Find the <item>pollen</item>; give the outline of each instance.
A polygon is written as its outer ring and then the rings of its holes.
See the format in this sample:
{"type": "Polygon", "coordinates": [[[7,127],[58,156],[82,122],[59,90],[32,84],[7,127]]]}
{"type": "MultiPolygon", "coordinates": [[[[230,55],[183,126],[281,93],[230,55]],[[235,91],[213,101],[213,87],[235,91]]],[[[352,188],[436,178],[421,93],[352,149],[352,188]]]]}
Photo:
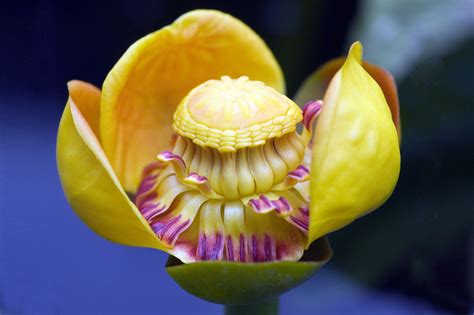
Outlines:
{"type": "Polygon", "coordinates": [[[193,89],[180,103],[174,115],[174,130],[180,135],[189,139],[202,147],[209,147],[214,148],[221,152],[234,152],[240,148],[260,146],[269,139],[278,137],[296,131],[296,126],[303,118],[301,109],[291,100],[270,87],[259,81],[253,81],[245,76],[236,79],[232,79],[226,75],[219,80],[209,80],[193,89]]]}

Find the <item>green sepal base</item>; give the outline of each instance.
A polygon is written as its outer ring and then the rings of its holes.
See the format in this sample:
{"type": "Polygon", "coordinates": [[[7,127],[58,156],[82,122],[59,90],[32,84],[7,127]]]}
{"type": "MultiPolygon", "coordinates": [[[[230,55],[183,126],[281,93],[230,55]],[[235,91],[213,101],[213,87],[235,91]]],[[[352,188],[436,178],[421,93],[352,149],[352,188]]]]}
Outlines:
{"type": "Polygon", "coordinates": [[[256,303],[277,297],[307,280],[327,262],[331,259],[333,253],[328,241],[323,237],[313,242],[300,261],[295,262],[283,261],[260,263],[248,263],[213,261],[207,261],[185,264],[173,256],[169,257],[166,266],[166,271],[184,290],[200,298],[214,303],[240,305],[256,303]]]}

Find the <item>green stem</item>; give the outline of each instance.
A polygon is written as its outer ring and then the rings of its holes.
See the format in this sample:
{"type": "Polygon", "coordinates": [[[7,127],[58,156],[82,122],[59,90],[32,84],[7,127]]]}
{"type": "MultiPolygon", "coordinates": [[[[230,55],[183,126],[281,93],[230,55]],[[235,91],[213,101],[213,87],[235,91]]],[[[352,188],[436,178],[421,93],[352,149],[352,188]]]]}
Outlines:
{"type": "Polygon", "coordinates": [[[225,305],[225,315],[278,315],[278,311],[279,301],[278,297],[273,299],[264,301],[260,303],[244,305],[225,305]]]}

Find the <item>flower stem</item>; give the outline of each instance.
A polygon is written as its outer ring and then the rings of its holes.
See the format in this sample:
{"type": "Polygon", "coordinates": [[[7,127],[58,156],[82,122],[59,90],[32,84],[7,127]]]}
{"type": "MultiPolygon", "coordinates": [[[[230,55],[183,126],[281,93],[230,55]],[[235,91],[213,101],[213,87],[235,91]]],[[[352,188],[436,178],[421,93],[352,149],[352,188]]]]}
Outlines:
{"type": "Polygon", "coordinates": [[[225,315],[278,315],[279,297],[272,299],[268,300],[258,303],[254,304],[242,305],[225,305],[225,315]]]}

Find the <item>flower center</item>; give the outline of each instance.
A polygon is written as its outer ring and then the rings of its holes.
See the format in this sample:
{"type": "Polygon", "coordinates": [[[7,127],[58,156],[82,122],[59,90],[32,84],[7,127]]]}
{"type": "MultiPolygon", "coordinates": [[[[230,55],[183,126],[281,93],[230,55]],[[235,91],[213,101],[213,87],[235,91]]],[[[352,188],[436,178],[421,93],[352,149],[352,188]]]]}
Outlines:
{"type": "Polygon", "coordinates": [[[260,146],[268,139],[278,137],[294,131],[298,122],[302,120],[301,111],[297,105],[289,99],[272,88],[264,85],[261,81],[250,81],[246,76],[233,80],[225,76],[218,80],[210,80],[192,90],[183,100],[178,107],[174,115],[174,128],[179,135],[189,138],[195,143],[203,147],[212,147],[221,152],[234,152],[239,148],[260,146]]]}
{"type": "Polygon", "coordinates": [[[258,81],[250,81],[246,76],[235,80],[223,76],[220,80],[210,80],[193,89],[182,101],[175,112],[173,125],[177,135],[173,150],[161,152],[158,156],[159,161],[145,169],[142,183],[137,193],[135,201],[142,214],[160,239],[170,246],[170,252],[185,262],[200,260],[223,260],[249,262],[280,260],[298,260],[303,253],[309,217],[308,146],[311,136],[311,125],[321,106],[321,102],[315,102],[307,106],[302,113],[296,104],[273,89],[258,81]],[[296,126],[302,120],[306,128],[301,135],[296,131],[296,126]]]}

